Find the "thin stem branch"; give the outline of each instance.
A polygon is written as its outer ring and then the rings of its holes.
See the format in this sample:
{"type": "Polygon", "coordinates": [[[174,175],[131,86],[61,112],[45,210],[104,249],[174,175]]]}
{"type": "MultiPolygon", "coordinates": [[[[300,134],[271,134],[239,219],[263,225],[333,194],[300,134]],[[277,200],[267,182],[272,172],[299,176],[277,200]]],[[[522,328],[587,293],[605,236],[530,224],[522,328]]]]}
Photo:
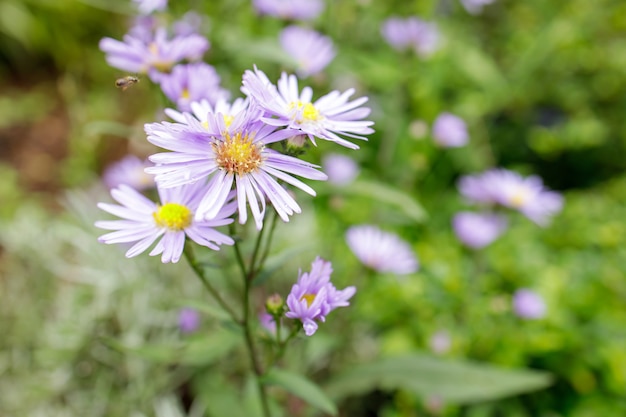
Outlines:
{"type": "Polygon", "coordinates": [[[273,238],[279,216],[274,211],[269,233],[265,247],[256,271],[254,272],[255,276],[261,271],[269,254],[273,238]]]}
{"type": "Polygon", "coordinates": [[[199,263],[196,258],[191,245],[187,241],[184,247],[184,254],[188,262],[204,286],[218,303],[231,317],[236,323],[242,324],[242,320],[239,320],[229,304],[223,299],[219,293],[211,284],[206,276],[204,269],[199,263]]]}

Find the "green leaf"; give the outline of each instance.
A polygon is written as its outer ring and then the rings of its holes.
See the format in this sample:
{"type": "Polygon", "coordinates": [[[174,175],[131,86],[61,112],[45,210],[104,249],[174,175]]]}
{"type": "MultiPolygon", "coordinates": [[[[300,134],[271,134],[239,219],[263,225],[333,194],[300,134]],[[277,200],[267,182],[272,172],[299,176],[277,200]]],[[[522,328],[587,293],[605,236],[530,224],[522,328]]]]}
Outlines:
{"type": "Polygon", "coordinates": [[[239,341],[240,337],[234,333],[226,330],[213,332],[210,336],[202,337],[190,338],[185,342],[179,342],[175,344],[167,345],[148,345],[136,347],[127,346],[116,340],[109,340],[105,343],[115,349],[121,352],[135,355],[150,361],[165,364],[178,364],[198,366],[205,365],[215,362],[230,353],[239,341]]]}
{"type": "Polygon", "coordinates": [[[300,375],[289,372],[284,370],[272,369],[263,377],[262,382],[267,385],[277,385],[294,395],[304,400],[313,406],[333,416],[337,415],[337,409],[335,405],[321,389],[312,382],[300,375]]]}
{"type": "Polygon", "coordinates": [[[498,399],[545,388],[551,384],[550,374],[538,371],[505,369],[489,365],[465,361],[450,361],[424,355],[412,355],[381,359],[377,361],[357,366],[338,375],[326,386],[326,390],[335,400],[354,395],[362,395],[375,389],[390,390],[403,389],[424,397],[436,396],[448,402],[459,404],[465,404],[498,399]]]}
{"type": "Polygon", "coordinates": [[[420,223],[426,220],[427,216],[426,212],[416,199],[411,195],[397,189],[392,188],[389,184],[385,184],[373,181],[357,180],[349,186],[334,191],[340,190],[342,193],[356,195],[369,198],[397,208],[413,221],[420,223]]]}

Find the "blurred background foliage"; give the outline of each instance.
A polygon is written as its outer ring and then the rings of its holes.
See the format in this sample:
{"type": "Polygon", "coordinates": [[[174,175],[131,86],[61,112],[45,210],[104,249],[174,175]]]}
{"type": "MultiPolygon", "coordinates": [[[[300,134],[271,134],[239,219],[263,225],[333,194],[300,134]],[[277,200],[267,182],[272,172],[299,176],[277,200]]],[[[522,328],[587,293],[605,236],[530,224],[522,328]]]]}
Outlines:
{"type": "MultiPolygon", "coordinates": [[[[554,382],[547,390],[500,400],[462,405],[416,395],[409,390],[374,390],[340,402],[343,416],[614,416],[626,414],[626,142],[626,3],[619,0],[524,1],[498,0],[473,17],[454,0],[409,2],[405,1],[343,0],[327,2],[326,11],[310,25],[333,38],[340,53],[324,74],[306,81],[318,92],[356,87],[359,95],[369,95],[376,132],[353,156],[363,169],[354,187],[317,186],[319,196],[309,203],[300,195],[305,213],[279,229],[274,260],[277,267],[265,290],[286,293],[299,268],[305,268],[317,253],[333,261],[338,288],[356,282],[360,289],[353,307],[338,314],[289,361],[293,366],[321,381],[341,364],[365,362],[375,356],[429,351],[432,335],[445,331],[452,344],[443,357],[478,360],[507,368],[532,368],[551,372],[554,382]],[[496,165],[540,175],[551,188],[565,193],[565,210],[544,230],[517,216],[505,236],[481,253],[470,253],[457,242],[450,227],[451,215],[465,207],[454,186],[460,174],[477,172],[496,165]],[[342,238],[347,226],[374,222],[408,240],[421,260],[421,272],[405,279],[364,274],[342,238]],[[381,39],[380,26],[386,17],[416,15],[438,22],[444,39],[442,48],[426,59],[393,50],[381,39]],[[450,111],[466,119],[472,137],[468,146],[447,151],[435,147],[424,128],[442,111],[450,111]],[[523,321],[511,313],[511,295],[519,286],[532,288],[544,296],[549,312],[543,320],[523,321]],[[336,344],[350,345],[350,356],[335,356],[336,344]],[[333,337],[348,328],[356,338],[333,337]],[[294,252],[292,246],[305,240],[311,244],[294,252]]],[[[4,0],[0,5],[0,243],[0,414],[11,416],[149,416],[254,415],[254,399],[247,389],[244,401],[223,382],[243,363],[218,361],[223,355],[238,349],[231,332],[212,314],[203,315],[202,333],[181,337],[176,322],[178,307],[205,299],[184,265],[163,265],[148,256],[127,261],[116,248],[98,245],[93,221],[101,216],[94,204],[108,197],[97,181],[104,167],[130,152],[143,156],[152,152],[141,127],[157,119],[166,103],[146,80],[125,93],[115,89],[114,80],[124,74],[107,66],[97,44],[102,37],[122,38],[134,13],[130,2],[97,0],[4,0]]],[[[172,16],[178,18],[191,8],[203,14],[202,32],[213,44],[205,60],[215,66],[225,86],[237,94],[243,71],[256,64],[274,80],[287,65],[276,36],[285,23],[275,18],[257,16],[248,0],[211,1],[171,1],[172,16]]],[[[326,142],[306,155],[316,163],[331,147],[326,142]]],[[[290,405],[289,415],[316,415],[297,402],[290,405]]],[[[216,281],[228,289],[228,268],[214,272],[216,281]]]]}

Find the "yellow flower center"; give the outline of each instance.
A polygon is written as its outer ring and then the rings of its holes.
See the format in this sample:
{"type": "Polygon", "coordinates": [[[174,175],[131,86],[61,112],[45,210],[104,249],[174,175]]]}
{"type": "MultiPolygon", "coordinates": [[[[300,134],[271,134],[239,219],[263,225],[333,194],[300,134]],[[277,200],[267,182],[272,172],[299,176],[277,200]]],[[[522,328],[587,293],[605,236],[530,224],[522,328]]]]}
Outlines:
{"type": "Polygon", "coordinates": [[[190,97],[190,93],[188,89],[186,88],[182,91],[181,95],[181,99],[189,99],[190,97]]]}
{"type": "Polygon", "coordinates": [[[315,300],[316,296],[315,294],[306,294],[301,297],[300,301],[305,300],[306,300],[308,306],[310,307],[314,300],[315,300]]]}
{"type": "Polygon", "coordinates": [[[217,141],[213,143],[213,149],[216,155],[216,162],[219,167],[231,173],[235,173],[242,175],[255,171],[263,162],[262,152],[262,148],[253,143],[252,139],[249,135],[239,132],[232,136],[227,132],[223,141],[217,141]]]}
{"type": "Polygon", "coordinates": [[[299,123],[319,121],[322,117],[319,112],[312,103],[304,103],[299,100],[290,103],[290,110],[295,111],[297,115],[302,116],[295,121],[299,123]]]}
{"type": "Polygon", "coordinates": [[[526,202],[528,196],[528,192],[524,189],[522,188],[517,189],[512,195],[509,200],[512,207],[517,208],[519,208],[523,206],[526,202]]]}
{"type": "Polygon", "coordinates": [[[192,219],[192,213],[186,206],[175,203],[168,203],[159,207],[153,214],[154,220],[158,226],[167,228],[173,231],[180,231],[190,226],[192,219]]]}
{"type": "Polygon", "coordinates": [[[226,127],[230,127],[234,119],[234,116],[230,115],[223,115],[224,122],[226,127]]]}

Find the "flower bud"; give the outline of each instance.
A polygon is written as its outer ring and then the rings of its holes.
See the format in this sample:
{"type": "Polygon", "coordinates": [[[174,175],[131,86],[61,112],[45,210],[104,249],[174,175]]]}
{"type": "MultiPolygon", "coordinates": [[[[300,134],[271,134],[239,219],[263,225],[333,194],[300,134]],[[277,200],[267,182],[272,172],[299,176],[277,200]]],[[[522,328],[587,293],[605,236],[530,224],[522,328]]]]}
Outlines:
{"type": "Polygon", "coordinates": [[[269,314],[275,317],[278,316],[282,316],[284,312],[285,304],[283,298],[278,294],[271,294],[267,299],[265,304],[266,310],[269,314]]]}

